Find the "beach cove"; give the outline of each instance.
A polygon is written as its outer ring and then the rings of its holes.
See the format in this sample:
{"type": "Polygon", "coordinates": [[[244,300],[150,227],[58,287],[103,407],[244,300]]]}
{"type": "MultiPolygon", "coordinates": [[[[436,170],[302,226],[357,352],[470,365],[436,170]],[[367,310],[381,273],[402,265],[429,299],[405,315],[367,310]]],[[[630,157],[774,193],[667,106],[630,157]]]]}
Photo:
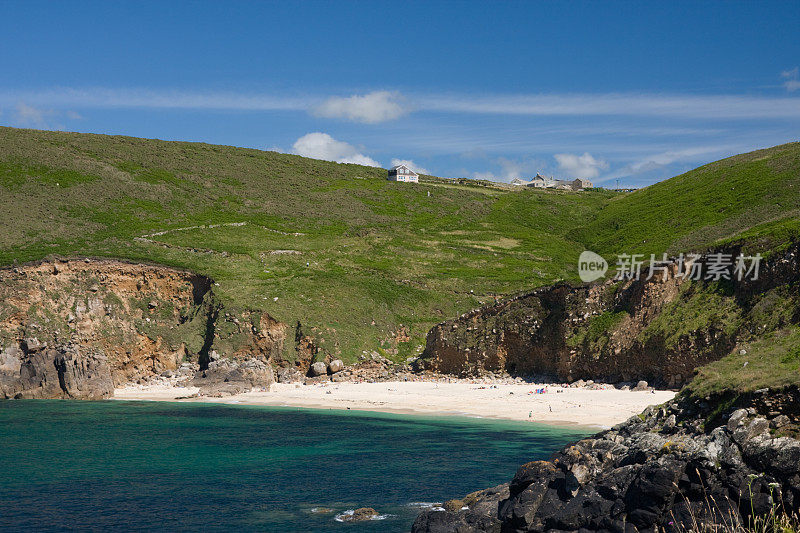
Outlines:
{"type": "Polygon", "coordinates": [[[445,379],[438,381],[392,381],[369,383],[347,382],[327,382],[305,385],[298,383],[273,383],[269,390],[259,390],[222,397],[197,396],[198,388],[165,384],[129,385],[115,390],[114,399],[122,400],[175,401],[251,405],[300,407],[304,408],[358,410],[406,414],[449,415],[536,422],[561,426],[578,426],[594,430],[608,428],[642,412],[648,405],[665,403],[675,396],[674,391],[654,390],[634,391],[617,389],[610,385],[591,387],[563,387],[559,385],[445,379]]]}

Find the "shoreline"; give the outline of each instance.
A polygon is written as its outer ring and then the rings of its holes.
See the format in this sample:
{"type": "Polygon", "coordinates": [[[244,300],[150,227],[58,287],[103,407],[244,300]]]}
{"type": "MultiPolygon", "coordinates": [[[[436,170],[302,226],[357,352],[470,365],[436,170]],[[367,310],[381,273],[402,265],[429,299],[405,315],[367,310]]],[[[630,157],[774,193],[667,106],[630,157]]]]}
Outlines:
{"type": "Polygon", "coordinates": [[[577,427],[589,430],[604,430],[642,412],[648,405],[665,403],[675,396],[675,391],[622,391],[609,386],[599,389],[577,388],[563,388],[559,385],[520,383],[485,383],[468,380],[459,380],[455,382],[416,382],[392,381],[373,383],[329,382],[306,385],[295,383],[274,383],[269,391],[259,390],[222,397],[197,396],[199,388],[165,385],[129,385],[116,389],[113,399],[122,401],[129,400],[216,403],[220,404],[367,411],[410,415],[449,416],[535,422],[562,427],[577,427]],[[536,389],[546,389],[546,393],[536,393],[536,389]]]}

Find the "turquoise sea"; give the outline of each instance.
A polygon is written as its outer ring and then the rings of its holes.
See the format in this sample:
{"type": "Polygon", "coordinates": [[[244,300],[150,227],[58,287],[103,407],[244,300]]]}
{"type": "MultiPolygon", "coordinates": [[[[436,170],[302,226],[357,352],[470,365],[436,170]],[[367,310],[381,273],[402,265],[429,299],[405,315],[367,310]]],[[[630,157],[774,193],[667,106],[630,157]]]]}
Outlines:
{"type": "Polygon", "coordinates": [[[510,480],[519,463],[546,457],[562,446],[585,435],[580,431],[530,423],[451,417],[425,417],[358,412],[161,402],[0,401],[0,531],[104,530],[239,531],[408,531],[422,503],[441,501],[510,480]],[[382,520],[358,523],[338,523],[334,515],[359,507],[373,507],[387,516],[382,520]],[[333,514],[314,513],[313,508],[331,508],[333,514]]]}

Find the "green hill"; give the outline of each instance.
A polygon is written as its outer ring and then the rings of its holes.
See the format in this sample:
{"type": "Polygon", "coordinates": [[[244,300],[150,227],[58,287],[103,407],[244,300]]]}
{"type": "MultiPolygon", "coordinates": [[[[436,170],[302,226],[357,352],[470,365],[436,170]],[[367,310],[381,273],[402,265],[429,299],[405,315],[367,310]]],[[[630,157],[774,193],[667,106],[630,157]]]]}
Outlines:
{"type": "Polygon", "coordinates": [[[678,252],[692,250],[701,251],[719,241],[738,238],[775,237],[760,244],[770,248],[785,241],[785,236],[798,234],[800,215],[800,143],[791,143],[735,156],[702,166],[694,170],[615,199],[602,209],[593,220],[569,236],[601,254],[678,252]]]}
{"type": "Polygon", "coordinates": [[[482,186],[465,186],[431,178],[417,185],[388,182],[382,169],[314,160],[292,155],[223,146],[122,137],[0,128],[0,263],[26,262],[50,255],[117,257],[183,267],[211,276],[219,284],[215,290],[228,309],[260,309],[289,324],[302,322],[305,332],[315,331],[322,348],[351,360],[363,351],[385,347],[389,355],[404,358],[422,347],[427,330],[435,323],[512,292],[564,278],[575,280],[575,261],[583,247],[565,236],[587,217],[597,212],[613,194],[605,192],[569,193],[546,191],[518,191],[482,186]],[[394,351],[394,337],[401,327],[411,337],[394,351]]]}
{"type": "Polygon", "coordinates": [[[388,183],[383,169],[315,160],[287,154],[223,146],[111,136],[0,128],[0,265],[37,260],[49,255],[112,257],[155,262],[207,274],[219,284],[214,290],[227,308],[265,311],[288,324],[302,323],[326,352],[352,361],[365,350],[385,349],[387,354],[399,360],[420,351],[430,326],[502,296],[560,280],[576,281],[576,259],[585,246],[607,255],[630,251],[646,253],[705,246],[738,235],[753,240],[796,234],[800,199],[800,144],[785,145],[727,159],[627,195],[598,190],[581,193],[513,189],[424,177],[421,184],[388,183]]]}

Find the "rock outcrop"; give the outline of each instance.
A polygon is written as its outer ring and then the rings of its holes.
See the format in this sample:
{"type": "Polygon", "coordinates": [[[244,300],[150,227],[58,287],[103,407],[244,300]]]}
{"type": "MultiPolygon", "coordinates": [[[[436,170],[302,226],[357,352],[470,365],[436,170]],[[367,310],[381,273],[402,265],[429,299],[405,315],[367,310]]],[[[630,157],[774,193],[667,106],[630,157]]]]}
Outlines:
{"type": "Polygon", "coordinates": [[[508,484],[463,500],[468,508],[456,511],[427,511],[419,516],[411,530],[415,533],[480,531],[507,532],[540,531],[689,531],[695,524],[747,524],[753,515],[764,516],[775,510],[796,514],[800,507],[800,391],[795,387],[781,392],[765,390],[731,401],[725,398],[707,402],[682,397],[662,407],[654,406],[623,424],[562,449],[549,461],[534,461],[521,466],[508,484]]]}
{"type": "Polygon", "coordinates": [[[224,308],[212,291],[213,280],[190,272],[160,266],[101,259],[53,259],[21,266],[0,269],[0,397],[73,398],[106,398],[116,386],[180,371],[184,361],[200,367],[206,374],[204,387],[211,393],[234,388],[233,382],[242,388],[268,387],[273,379],[270,363],[282,355],[288,327],[265,313],[246,309],[234,311],[224,308]]]}
{"type": "Polygon", "coordinates": [[[28,341],[19,346],[11,346],[0,352],[0,398],[10,398],[31,399],[36,398],[103,399],[113,395],[113,384],[110,367],[104,353],[82,350],[70,345],[57,348],[49,348],[37,341],[28,341]]]}
{"type": "Polygon", "coordinates": [[[344,522],[356,522],[373,520],[377,519],[381,516],[379,512],[373,508],[366,507],[364,508],[360,508],[337,515],[337,520],[344,522]]]}
{"type": "MultiPolygon", "coordinates": [[[[800,304],[796,288],[800,281],[800,242],[762,262],[758,279],[710,281],[691,281],[678,274],[678,264],[672,263],[665,277],[660,273],[654,277],[574,286],[564,283],[535,290],[468,313],[435,326],[428,334],[425,351],[419,362],[422,369],[461,376],[470,376],[494,373],[540,377],[569,382],[579,379],[591,379],[609,382],[636,382],[643,379],[656,386],[679,387],[691,379],[695,368],[727,355],[741,337],[762,334],[790,323],[800,323],[800,304]]],[[[738,249],[725,250],[736,257],[738,249]]]]}
{"type": "Polygon", "coordinates": [[[78,351],[101,352],[106,355],[116,385],[177,368],[187,354],[201,349],[205,317],[201,311],[203,301],[210,290],[210,279],[187,272],[156,266],[132,264],[119,261],[87,260],[55,260],[0,270],[0,347],[17,344],[27,337],[34,337],[51,346],[71,345],[78,351]]]}
{"type": "Polygon", "coordinates": [[[251,358],[243,361],[238,361],[231,359],[220,359],[212,361],[206,369],[198,371],[192,381],[193,385],[199,387],[201,396],[222,397],[249,391],[255,388],[268,390],[275,380],[271,365],[266,361],[251,358]]]}

